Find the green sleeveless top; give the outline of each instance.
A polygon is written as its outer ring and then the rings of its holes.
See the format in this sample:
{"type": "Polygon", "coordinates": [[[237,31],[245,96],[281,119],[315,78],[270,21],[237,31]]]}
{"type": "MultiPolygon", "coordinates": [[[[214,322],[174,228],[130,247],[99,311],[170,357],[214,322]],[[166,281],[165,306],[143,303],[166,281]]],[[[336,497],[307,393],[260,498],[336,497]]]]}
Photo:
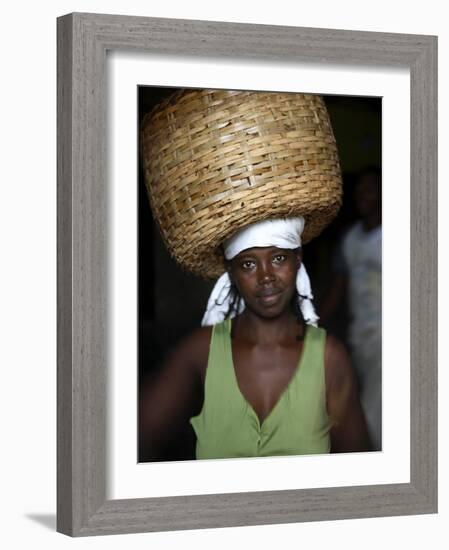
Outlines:
{"type": "Polygon", "coordinates": [[[230,319],[213,327],[205,379],[204,402],[200,414],[189,419],[197,436],[196,459],[317,454],[330,452],[330,423],[326,408],[324,366],[324,351],[326,334],[323,329],[307,326],[303,349],[297,368],[291,380],[272,410],[261,424],[256,413],[244,397],[238,386],[233,364],[230,331],[232,323],[230,319]]]}

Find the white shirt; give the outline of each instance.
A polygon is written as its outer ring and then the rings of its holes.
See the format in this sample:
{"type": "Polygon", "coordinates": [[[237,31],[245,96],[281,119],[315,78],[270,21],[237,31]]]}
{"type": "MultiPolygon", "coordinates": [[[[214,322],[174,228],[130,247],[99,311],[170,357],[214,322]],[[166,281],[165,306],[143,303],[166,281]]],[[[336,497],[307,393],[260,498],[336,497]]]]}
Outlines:
{"type": "Polygon", "coordinates": [[[349,277],[349,300],[352,319],[350,330],[350,340],[352,345],[356,347],[362,347],[369,350],[380,345],[381,337],[382,291],[382,230],[380,225],[373,230],[365,231],[360,221],[350,229],[343,241],[343,254],[349,277]]]}

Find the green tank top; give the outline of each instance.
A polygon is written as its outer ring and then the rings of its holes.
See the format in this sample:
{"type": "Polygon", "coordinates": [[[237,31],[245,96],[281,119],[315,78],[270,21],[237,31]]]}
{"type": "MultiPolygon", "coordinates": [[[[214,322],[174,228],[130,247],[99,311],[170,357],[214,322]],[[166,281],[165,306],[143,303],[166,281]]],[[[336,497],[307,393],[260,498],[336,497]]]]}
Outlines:
{"type": "Polygon", "coordinates": [[[319,454],[330,452],[330,423],[326,408],[324,366],[324,351],[326,334],[323,329],[307,326],[303,349],[298,365],[291,380],[272,410],[261,424],[256,413],[244,397],[238,386],[232,359],[231,336],[231,320],[227,320],[213,327],[205,379],[204,402],[200,414],[189,419],[197,436],[196,459],[319,454]]]}

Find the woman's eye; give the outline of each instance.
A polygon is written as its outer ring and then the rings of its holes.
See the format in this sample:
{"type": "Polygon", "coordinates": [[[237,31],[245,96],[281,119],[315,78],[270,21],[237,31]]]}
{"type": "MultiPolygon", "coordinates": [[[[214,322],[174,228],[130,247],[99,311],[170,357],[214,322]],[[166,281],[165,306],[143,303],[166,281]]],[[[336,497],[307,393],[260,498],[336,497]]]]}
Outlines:
{"type": "Polygon", "coordinates": [[[273,257],[274,263],[281,263],[286,260],[286,255],[277,255],[273,257]]]}
{"type": "Polygon", "coordinates": [[[250,269],[254,266],[254,262],[249,260],[242,262],[242,267],[245,269],[250,269]]]}

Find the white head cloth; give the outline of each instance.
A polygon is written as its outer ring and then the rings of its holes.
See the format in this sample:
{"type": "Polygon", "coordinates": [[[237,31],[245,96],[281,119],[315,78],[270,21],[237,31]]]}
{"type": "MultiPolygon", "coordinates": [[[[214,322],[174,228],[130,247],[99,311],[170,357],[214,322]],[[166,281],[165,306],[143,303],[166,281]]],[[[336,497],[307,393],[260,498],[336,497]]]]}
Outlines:
{"type": "MultiPolygon", "coordinates": [[[[224,255],[227,260],[231,260],[241,252],[249,248],[274,246],[285,249],[295,249],[301,247],[301,236],[304,226],[304,219],[299,217],[285,219],[267,220],[252,224],[239,231],[224,243],[224,255]]],[[[230,297],[231,281],[226,271],[217,281],[208,300],[207,308],[202,320],[202,326],[209,326],[223,321],[230,305],[230,297]]],[[[305,323],[316,326],[319,318],[316,314],[312,301],[313,297],[309,277],[302,262],[298,272],[296,282],[296,286],[299,296],[299,304],[305,323]]],[[[242,312],[245,307],[243,300],[240,301],[238,314],[242,312]]]]}

